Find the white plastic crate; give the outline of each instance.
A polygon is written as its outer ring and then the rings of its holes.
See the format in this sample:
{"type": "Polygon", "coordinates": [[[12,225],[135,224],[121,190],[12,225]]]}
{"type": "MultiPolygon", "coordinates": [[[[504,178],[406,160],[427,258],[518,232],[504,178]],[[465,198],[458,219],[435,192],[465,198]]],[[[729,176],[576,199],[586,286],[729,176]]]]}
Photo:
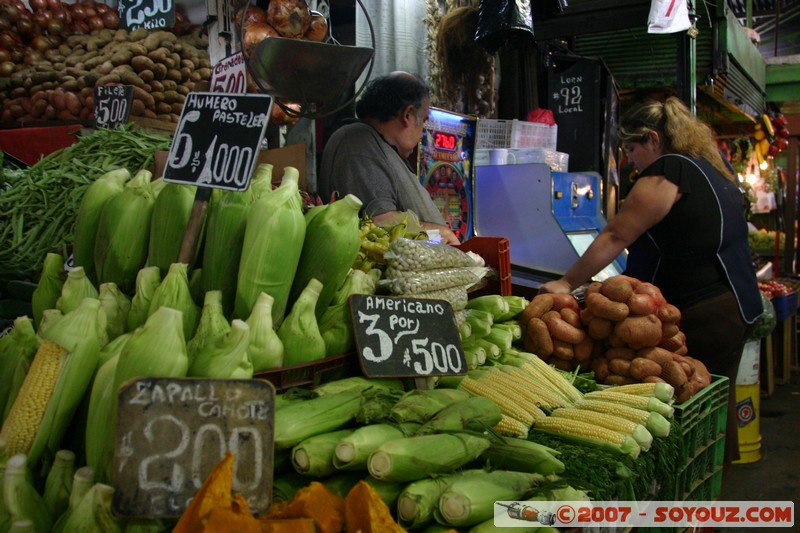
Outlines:
{"type": "Polygon", "coordinates": [[[545,124],[516,120],[482,119],[478,121],[476,140],[476,148],[541,148],[556,149],[557,135],[557,125],[551,126],[545,124]]]}

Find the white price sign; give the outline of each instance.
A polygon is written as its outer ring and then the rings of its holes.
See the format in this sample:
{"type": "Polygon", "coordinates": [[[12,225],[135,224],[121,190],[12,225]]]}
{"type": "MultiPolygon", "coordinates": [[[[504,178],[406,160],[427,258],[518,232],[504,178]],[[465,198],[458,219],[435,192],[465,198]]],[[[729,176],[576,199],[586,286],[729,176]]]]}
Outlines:
{"type": "Polygon", "coordinates": [[[220,92],[232,94],[245,94],[247,90],[245,58],[243,52],[239,51],[221,60],[214,66],[210,85],[212,92],[220,92]]]}

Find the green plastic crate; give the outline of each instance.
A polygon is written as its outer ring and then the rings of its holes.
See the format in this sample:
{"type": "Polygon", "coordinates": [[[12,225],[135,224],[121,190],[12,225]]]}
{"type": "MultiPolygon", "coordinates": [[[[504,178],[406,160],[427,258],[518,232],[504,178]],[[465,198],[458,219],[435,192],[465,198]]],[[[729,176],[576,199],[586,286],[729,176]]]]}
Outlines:
{"type": "Polygon", "coordinates": [[[712,375],[712,382],[689,400],[681,404],[674,404],[674,416],[679,425],[682,435],[681,444],[682,462],[679,467],[678,471],[685,467],[709,444],[716,441],[725,434],[728,406],[729,382],[728,377],[712,375]]]}

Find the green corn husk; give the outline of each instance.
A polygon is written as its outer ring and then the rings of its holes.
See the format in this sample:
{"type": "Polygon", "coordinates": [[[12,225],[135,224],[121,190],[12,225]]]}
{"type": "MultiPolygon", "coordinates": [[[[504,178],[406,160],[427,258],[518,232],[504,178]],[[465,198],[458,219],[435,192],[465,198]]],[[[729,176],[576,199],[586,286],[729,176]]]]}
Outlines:
{"type": "Polygon", "coordinates": [[[382,444],[387,441],[405,437],[403,431],[395,425],[380,423],[360,427],[347,436],[343,438],[337,443],[332,461],[337,470],[366,470],[368,457],[382,444]]]}
{"type": "Polygon", "coordinates": [[[188,274],[189,282],[189,288],[192,299],[197,305],[198,307],[202,307],[205,297],[205,293],[203,289],[202,278],[202,268],[195,268],[188,274]]]}
{"type": "Polygon", "coordinates": [[[284,353],[284,344],[273,327],[272,310],[274,299],[269,295],[262,292],[259,296],[247,321],[251,331],[248,349],[248,355],[253,364],[254,372],[260,372],[266,370],[279,368],[283,367],[284,353]]]}
{"type": "Polygon", "coordinates": [[[374,280],[369,274],[357,269],[350,270],[343,283],[336,292],[330,304],[319,319],[319,328],[326,346],[326,356],[332,356],[347,353],[355,349],[355,340],[352,322],[350,318],[349,296],[353,294],[374,294],[376,288],[374,280]]]}
{"type": "Polygon", "coordinates": [[[507,330],[511,333],[512,337],[512,342],[516,342],[522,339],[522,332],[521,325],[515,320],[511,319],[503,322],[494,323],[494,327],[507,330]]]}
{"type": "Polygon", "coordinates": [[[9,458],[5,465],[5,471],[3,477],[3,493],[6,509],[10,516],[12,523],[17,520],[29,519],[33,522],[36,533],[49,533],[53,523],[53,518],[45,503],[43,498],[31,483],[26,455],[20,453],[9,458]]]}
{"type": "Polygon", "coordinates": [[[320,319],[330,304],[336,291],[343,283],[360,250],[360,221],[358,213],[363,203],[354,195],[349,195],[330,204],[308,223],[300,259],[292,285],[289,300],[290,304],[298,300],[310,281],[315,278],[323,285],[314,310],[316,320],[320,319]]]}
{"type": "Polygon", "coordinates": [[[299,489],[309,486],[309,478],[296,472],[293,469],[282,475],[275,477],[273,481],[273,500],[276,502],[291,500],[299,489]]]}
{"type": "Polygon", "coordinates": [[[518,315],[527,307],[529,300],[522,296],[506,295],[502,297],[507,303],[509,308],[507,312],[498,314],[496,318],[496,322],[503,322],[514,319],[518,315]]]}
{"type": "Polygon", "coordinates": [[[75,218],[74,235],[72,252],[75,265],[83,267],[90,280],[97,282],[95,266],[95,244],[102,208],[115,196],[123,192],[125,183],[131,177],[129,171],[123,167],[106,173],[90,184],[84,193],[75,218]]]}
{"type": "Polygon", "coordinates": [[[34,325],[37,329],[41,321],[43,311],[47,309],[55,308],[62,291],[65,280],[64,263],[64,259],[62,255],[57,253],[48,253],[44,260],[41,274],[37,286],[32,295],[31,302],[34,325]]]}
{"type": "Polygon", "coordinates": [[[184,263],[173,263],[169,268],[168,272],[154,292],[148,311],[148,318],[161,307],[166,307],[181,311],[182,316],[184,339],[191,339],[194,335],[199,322],[201,311],[192,298],[188,278],[188,265],[184,263]]]}
{"type": "Polygon", "coordinates": [[[66,350],[69,354],[58,376],[52,396],[49,400],[32,446],[28,453],[28,462],[31,466],[41,464],[44,469],[48,468],[56,454],[63,446],[62,442],[85,393],[89,389],[91,381],[98,364],[101,349],[107,342],[105,316],[97,299],[85,298],[78,308],[66,314],[55,324],[44,332],[43,338],[51,340],[66,350]]]}
{"type": "Polygon", "coordinates": [[[361,396],[360,391],[345,391],[340,393],[332,394],[297,402],[292,402],[287,405],[276,410],[274,426],[274,445],[276,449],[291,448],[308,437],[336,430],[353,420],[359,407],[361,396]]]}
{"type": "Polygon", "coordinates": [[[183,239],[192,211],[197,187],[188,185],[173,183],[164,183],[163,187],[156,197],[152,210],[148,248],[147,265],[158,267],[164,276],[168,270],[171,264],[178,262],[183,239]]]}
{"type": "Polygon", "coordinates": [[[93,469],[93,477],[96,471],[101,479],[110,479],[110,467],[113,450],[110,439],[113,434],[108,428],[108,424],[115,422],[111,418],[115,401],[114,380],[123,344],[119,351],[102,364],[97,371],[91,388],[87,419],[85,440],[86,456],[86,464],[93,469]]]}
{"type": "Polygon", "coordinates": [[[84,466],[76,470],[74,476],[67,509],[56,521],[53,528],[52,533],[61,533],[65,531],[64,527],[70,517],[82,500],[84,496],[91,488],[95,483],[95,471],[92,467],[84,466]]]}
{"type": "Polygon", "coordinates": [[[4,413],[15,400],[31,362],[39,346],[40,342],[35,332],[32,320],[26,316],[22,316],[15,319],[11,331],[6,335],[0,338],[0,416],[4,413]]]}
{"type": "Polygon", "coordinates": [[[152,299],[156,289],[161,285],[161,279],[160,270],[156,267],[146,267],[139,270],[136,277],[135,289],[135,293],[131,301],[131,307],[127,317],[126,331],[130,332],[144,324],[147,319],[152,299]]]}
{"type": "Polygon", "coordinates": [[[66,510],[69,506],[69,499],[76,467],[75,462],[76,458],[74,452],[64,449],[57,452],[55,459],[46,478],[43,495],[43,499],[50,513],[53,518],[60,517],[66,510]]]}
{"type": "Polygon", "coordinates": [[[398,523],[406,529],[419,528],[434,522],[434,514],[438,506],[439,499],[450,482],[452,476],[427,477],[408,484],[404,487],[397,500],[397,513],[398,523]]]}
{"type": "Polygon", "coordinates": [[[338,472],[334,464],[335,451],[341,439],[348,437],[354,430],[344,429],[313,436],[303,440],[292,448],[291,462],[295,470],[301,474],[317,478],[326,477],[338,472]]]}
{"type": "Polygon", "coordinates": [[[479,338],[472,341],[477,347],[483,348],[486,353],[486,358],[492,360],[497,360],[501,357],[502,353],[502,349],[495,344],[484,338],[479,338]]]}
{"type": "MultiPolygon", "coordinates": [[[[391,410],[404,393],[403,389],[396,390],[396,389],[389,390],[378,388],[371,388],[362,392],[362,400],[356,417],[356,421],[361,424],[391,423],[391,410]]],[[[416,424],[415,433],[420,424],[416,424]]]]}
{"type": "Polygon", "coordinates": [[[248,214],[238,273],[234,311],[235,318],[247,319],[259,295],[264,292],[273,297],[273,323],[276,328],[281,325],[288,307],[290,292],[300,258],[306,233],[306,226],[303,218],[302,203],[298,187],[299,171],[293,167],[285,167],[280,187],[270,192],[266,192],[254,202],[248,214]]]}
{"type": "Polygon", "coordinates": [[[464,317],[465,321],[471,325],[471,337],[477,337],[481,338],[486,336],[491,332],[491,328],[494,323],[493,315],[488,311],[477,309],[466,309],[464,317]]]}
{"type": "Polygon", "coordinates": [[[196,355],[203,346],[207,344],[211,344],[216,342],[227,334],[231,327],[223,312],[222,299],[222,292],[219,290],[206,291],[204,298],[204,303],[197,328],[194,335],[187,343],[187,353],[190,363],[195,359],[196,355]]]}
{"type": "Polygon", "coordinates": [[[529,491],[545,482],[546,478],[539,474],[500,470],[489,472],[481,470],[468,470],[455,475],[439,499],[439,504],[435,515],[437,522],[446,525],[461,527],[476,525],[494,516],[494,502],[501,501],[519,500],[529,491]]]}
{"type": "MultiPolygon", "coordinates": [[[[494,517],[491,518],[472,527],[466,533],[494,533],[501,532],[509,528],[500,528],[494,525],[494,517]]],[[[535,526],[523,526],[519,527],[515,526],[513,529],[515,533],[559,533],[560,530],[556,528],[547,526],[535,526]]],[[[452,530],[452,528],[448,526],[439,526],[448,530],[452,530]]],[[[570,500],[558,500],[561,501],[572,501],[570,500]]],[[[429,533],[427,530],[423,533],[429,533]]]]}
{"type": "Polygon", "coordinates": [[[137,273],[146,263],[152,211],[155,203],[150,182],[153,174],[146,170],[140,170],[133,178],[126,183],[123,191],[113,197],[104,205],[99,218],[94,250],[94,259],[98,283],[114,281],[124,293],[129,293],[134,287],[137,273]]]}
{"type": "Polygon", "coordinates": [[[81,267],[76,267],[67,273],[67,277],[63,285],[61,293],[54,306],[63,313],[61,314],[66,314],[78,307],[84,298],[97,298],[99,294],[98,290],[92,283],[86,275],[85,270],[81,267]]]}
{"type": "Polygon", "coordinates": [[[402,380],[394,378],[366,378],[362,376],[351,376],[346,378],[330,381],[316,386],[313,390],[316,395],[320,396],[347,391],[354,391],[363,392],[369,390],[379,390],[387,392],[398,391],[402,392],[404,388],[402,380]]]}
{"type": "Polygon", "coordinates": [[[98,361],[97,371],[109,360],[120,354],[125,345],[130,338],[131,333],[126,333],[119,336],[107,344],[101,349],[98,361]]]}
{"type": "Polygon", "coordinates": [[[546,475],[563,473],[565,469],[563,462],[557,457],[558,451],[533,441],[517,438],[507,437],[499,441],[493,441],[488,449],[483,455],[492,469],[501,469],[546,475]]]}
{"type": "Polygon", "coordinates": [[[498,294],[488,294],[472,298],[468,302],[466,308],[469,309],[477,309],[491,313],[495,322],[499,322],[498,318],[503,316],[510,311],[510,306],[508,301],[502,296],[498,294]]]}
{"type": "Polygon", "coordinates": [[[424,423],[447,405],[468,399],[471,395],[464,391],[453,389],[431,389],[427,390],[413,390],[408,392],[396,403],[391,412],[392,419],[397,422],[413,422],[424,423]]]}
{"type": "Polygon", "coordinates": [[[483,432],[499,423],[503,417],[500,409],[493,401],[481,396],[474,396],[446,406],[420,427],[417,434],[421,435],[447,431],[470,431],[483,432]]]}
{"type": "Polygon", "coordinates": [[[219,190],[218,199],[209,205],[204,245],[202,281],[204,292],[215,290],[222,290],[222,303],[225,315],[230,316],[233,311],[234,300],[236,295],[237,278],[245,232],[247,217],[252,203],[264,193],[271,191],[271,179],[273,167],[269,164],[260,164],[256,169],[249,188],[244,191],[231,191],[219,190]]]}
{"type": "Polygon", "coordinates": [[[493,325],[491,328],[490,333],[482,338],[497,345],[502,351],[508,350],[512,348],[513,338],[512,332],[506,329],[493,325]]]}
{"type": "Polygon", "coordinates": [[[289,366],[312,362],[325,358],[326,352],[325,342],[319,330],[317,319],[314,313],[315,307],[323,288],[321,282],[312,278],[300,296],[295,302],[290,312],[280,326],[277,333],[284,346],[284,366],[289,366]]]}
{"type": "Polygon", "coordinates": [[[101,302],[101,306],[106,315],[108,337],[111,341],[126,332],[128,314],[131,307],[131,302],[129,298],[119,290],[115,283],[111,282],[107,282],[100,285],[98,298],[101,302]]]}
{"type": "Polygon", "coordinates": [[[228,332],[221,338],[214,342],[208,343],[200,347],[189,367],[187,376],[226,379],[249,379],[253,377],[253,366],[248,356],[247,349],[249,344],[250,328],[243,320],[234,319],[228,332]]]}
{"type": "Polygon", "coordinates": [[[434,474],[443,474],[450,473],[479,457],[489,446],[489,439],[465,433],[417,435],[386,441],[368,458],[368,469],[371,475],[378,479],[393,481],[415,481],[434,474]]]}
{"type": "Polygon", "coordinates": [[[148,518],[128,518],[125,522],[124,533],[163,533],[170,530],[171,528],[169,521],[160,519],[148,518]]]}
{"type": "Polygon", "coordinates": [[[59,310],[54,308],[52,309],[46,309],[42,314],[42,319],[37,329],[37,334],[41,336],[48,328],[58,322],[63,316],[63,313],[59,310]]]}
{"type": "Polygon", "coordinates": [[[21,520],[17,520],[10,524],[10,526],[7,530],[7,533],[36,533],[33,521],[28,519],[23,519],[21,520]]]}
{"type": "Polygon", "coordinates": [[[112,503],[115,490],[110,485],[95,483],[85,494],[77,506],[70,514],[63,527],[63,532],[88,533],[121,533],[120,522],[112,511],[112,503]]]}

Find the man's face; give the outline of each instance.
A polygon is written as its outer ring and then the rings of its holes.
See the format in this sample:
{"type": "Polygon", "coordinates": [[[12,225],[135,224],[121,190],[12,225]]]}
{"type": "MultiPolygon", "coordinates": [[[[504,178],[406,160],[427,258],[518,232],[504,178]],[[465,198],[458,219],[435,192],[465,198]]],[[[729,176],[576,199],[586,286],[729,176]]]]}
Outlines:
{"type": "Polygon", "coordinates": [[[407,127],[402,138],[402,146],[397,147],[400,155],[406,158],[411,154],[422,138],[423,134],[424,125],[428,118],[430,104],[427,100],[419,110],[411,110],[407,127]]]}

